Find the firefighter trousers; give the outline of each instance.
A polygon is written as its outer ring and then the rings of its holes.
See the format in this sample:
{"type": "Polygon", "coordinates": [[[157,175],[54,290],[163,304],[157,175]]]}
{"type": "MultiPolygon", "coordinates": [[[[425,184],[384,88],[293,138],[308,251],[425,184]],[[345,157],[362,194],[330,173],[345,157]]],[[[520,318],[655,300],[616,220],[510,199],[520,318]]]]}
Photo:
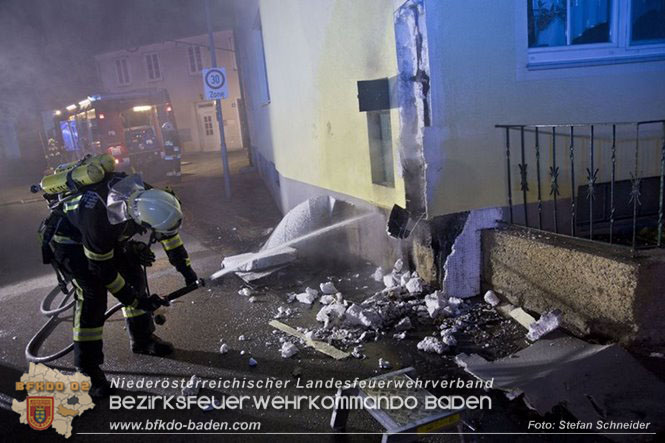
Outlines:
{"type": "MultiPolygon", "coordinates": [[[[54,248],[54,255],[59,268],[66,278],[72,280],[75,288],[75,300],[73,325],[74,359],[75,366],[79,368],[87,368],[101,365],[104,361],[103,348],[103,338],[104,316],[107,306],[107,289],[88,268],[88,262],[81,245],[55,243],[54,248]]],[[[114,253],[115,266],[127,283],[132,285],[142,297],[147,295],[145,277],[137,259],[124,251],[123,247],[118,247],[114,253]]],[[[151,313],[128,307],[122,309],[131,342],[142,342],[150,340],[155,328],[151,313]]]]}

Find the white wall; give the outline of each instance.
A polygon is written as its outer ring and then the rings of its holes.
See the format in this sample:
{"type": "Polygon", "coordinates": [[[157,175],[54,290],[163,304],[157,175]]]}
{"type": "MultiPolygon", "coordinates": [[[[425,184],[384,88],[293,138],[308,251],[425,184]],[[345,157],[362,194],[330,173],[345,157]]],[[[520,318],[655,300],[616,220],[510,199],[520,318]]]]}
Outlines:
{"type": "MultiPolygon", "coordinates": [[[[178,128],[181,134],[190,131],[191,140],[181,140],[185,151],[198,151],[203,149],[203,144],[199,138],[199,125],[196,112],[196,103],[203,102],[203,92],[202,77],[200,73],[193,74],[189,73],[188,42],[208,46],[208,34],[179,39],[183,43],[167,42],[153,44],[127,50],[121,50],[99,55],[96,58],[102,83],[106,91],[114,92],[146,88],[166,88],[170,96],[178,128]],[[158,53],[162,80],[149,80],[144,55],[149,53],[158,53]],[[115,62],[118,58],[128,58],[131,82],[127,85],[118,85],[115,62]]],[[[239,116],[237,111],[236,100],[241,97],[234,52],[222,49],[232,49],[233,31],[222,31],[214,33],[218,66],[225,66],[229,83],[229,98],[222,100],[222,110],[225,123],[225,133],[228,150],[241,149],[242,145],[239,116]]],[[[211,66],[208,48],[201,48],[203,68],[211,66]]]]}
{"type": "MultiPolygon", "coordinates": [[[[610,122],[636,121],[665,118],[665,61],[531,71],[526,70],[527,52],[527,29],[526,2],[522,0],[425,0],[430,62],[432,114],[432,126],[425,129],[424,147],[427,164],[427,192],[429,217],[483,207],[502,206],[506,204],[505,133],[494,128],[494,124],[512,124],[610,122]]],[[[631,157],[633,143],[629,140],[621,151],[618,163],[626,165],[631,157]]],[[[644,156],[642,166],[645,173],[659,156],[644,156]]],[[[518,150],[518,136],[513,141],[513,167],[516,168],[518,150]]],[[[568,162],[563,142],[559,147],[559,162],[568,162]]],[[[584,164],[577,169],[578,184],[582,184],[585,174],[584,164]]],[[[548,144],[546,140],[542,159],[544,166],[549,163],[548,144]]],[[[605,152],[602,160],[601,169],[608,167],[609,155],[605,152]]],[[[568,180],[565,166],[560,179],[565,186],[568,180]]],[[[544,167],[541,172],[547,186],[549,178],[544,167]]],[[[585,157],[589,155],[580,142],[580,152],[585,157]]],[[[530,188],[535,192],[534,177],[531,173],[530,188]]],[[[527,160],[531,168],[535,159],[531,155],[527,160]]],[[[533,191],[529,199],[536,201],[533,191]]],[[[517,182],[514,168],[513,183],[517,182]]]]}

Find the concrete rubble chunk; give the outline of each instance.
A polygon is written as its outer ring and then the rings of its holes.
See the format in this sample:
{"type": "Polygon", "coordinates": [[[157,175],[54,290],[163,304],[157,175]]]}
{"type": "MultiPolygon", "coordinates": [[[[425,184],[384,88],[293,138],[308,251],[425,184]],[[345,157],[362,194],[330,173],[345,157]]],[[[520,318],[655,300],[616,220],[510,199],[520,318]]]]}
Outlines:
{"type": "Polygon", "coordinates": [[[238,294],[243,296],[248,297],[252,296],[254,293],[254,292],[251,288],[245,287],[238,291],[238,294]]]}
{"type": "Polygon", "coordinates": [[[336,302],[325,306],[317,313],[316,320],[324,323],[324,328],[328,329],[332,324],[338,323],[345,318],[346,307],[342,304],[336,302]]]}
{"type": "Polygon", "coordinates": [[[401,258],[397,260],[396,261],[394,264],[393,269],[395,273],[399,273],[402,272],[402,271],[404,264],[402,259],[401,258]]]}
{"type": "Polygon", "coordinates": [[[425,303],[426,309],[428,313],[431,318],[435,318],[439,316],[447,305],[447,299],[440,290],[426,296],[425,297],[425,303]]]}
{"type": "Polygon", "coordinates": [[[323,295],[319,300],[320,303],[326,305],[333,303],[336,301],[336,297],[335,297],[331,295],[323,295]]]}
{"type": "Polygon", "coordinates": [[[292,313],[292,310],[289,308],[285,308],[281,306],[280,306],[277,313],[273,318],[277,319],[289,317],[292,313]]]}
{"type": "Polygon", "coordinates": [[[485,293],[484,297],[484,301],[489,304],[493,307],[495,307],[500,304],[500,300],[493,290],[489,290],[485,293]]]}
{"type": "Polygon", "coordinates": [[[391,273],[384,276],[383,279],[384,286],[388,289],[395,288],[399,286],[399,280],[400,279],[396,278],[395,274],[391,273]]]}
{"type": "Polygon", "coordinates": [[[383,280],[384,271],[382,267],[377,267],[373,274],[370,276],[377,282],[382,282],[383,280]]]}
{"type": "Polygon", "coordinates": [[[371,309],[364,309],[360,306],[356,304],[352,304],[346,311],[345,316],[346,321],[352,325],[362,326],[367,328],[378,329],[382,326],[383,320],[377,312],[371,309]]]}
{"type": "Polygon", "coordinates": [[[320,286],[321,292],[325,295],[333,295],[337,293],[338,291],[335,286],[333,282],[329,281],[327,282],[321,283],[320,286]]]}
{"type": "Polygon", "coordinates": [[[404,317],[396,324],[394,329],[397,331],[406,331],[412,329],[413,327],[412,323],[409,317],[404,317]]]}
{"type": "Polygon", "coordinates": [[[665,355],[663,353],[659,352],[651,352],[649,355],[649,357],[656,358],[665,358],[665,355]]]}
{"type": "Polygon", "coordinates": [[[402,331],[404,332],[398,333],[393,334],[393,338],[397,339],[398,340],[404,340],[406,337],[406,331],[402,331]]]}
{"type": "Polygon", "coordinates": [[[257,362],[254,358],[250,357],[248,361],[248,363],[250,367],[254,367],[257,366],[257,362]]]}
{"type": "Polygon", "coordinates": [[[296,295],[296,298],[298,302],[306,304],[311,304],[317,299],[318,295],[318,291],[312,290],[310,289],[312,288],[306,288],[311,290],[296,295]]]}
{"type": "Polygon", "coordinates": [[[292,343],[287,341],[283,343],[280,351],[281,353],[282,358],[289,358],[298,353],[298,348],[292,343]]]}
{"type": "Polygon", "coordinates": [[[440,332],[442,342],[446,345],[450,347],[455,347],[457,344],[457,340],[454,336],[454,335],[457,331],[457,329],[453,327],[454,328],[448,328],[441,330],[441,334],[440,332]]]}
{"type": "Polygon", "coordinates": [[[408,283],[411,279],[411,273],[407,271],[407,272],[401,274],[400,277],[400,286],[402,287],[406,287],[408,283]]]}
{"type": "Polygon", "coordinates": [[[196,375],[192,375],[188,381],[183,387],[180,393],[184,396],[197,396],[200,390],[201,378],[196,375]]]}
{"type": "Polygon", "coordinates": [[[354,358],[359,359],[364,359],[366,356],[362,353],[363,348],[360,344],[360,346],[355,346],[353,349],[351,354],[354,358]]]}
{"type": "Polygon", "coordinates": [[[420,278],[416,277],[414,278],[410,278],[406,284],[405,286],[406,286],[407,291],[411,294],[421,293],[423,290],[422,282],[420,278]]]}
{"type": "Polygon", "coordinates": [[[258,301],[258,298],[254,296],[250,297],[249,297],[248,301],[251,303],[254,303],[258,301]]]}
{"type": "Polygon", "coordinates": [[[391,369],[392,367],[391,363],[389,361],[382,359],[384,358],[379,358],[378,365],[379,368],[382,369],[391,369]]]}
{"type": "Polygon", "coordinates": [[[417,344],[417,349],[425,352],[432,353],[442,354],[448,350],[448,346],[436,337],[431,336],[427,336],[417,344]]]}
{"type": "Polygon", "coordinates": [[[526,338],[531,341],[536,341],[559,327],[561,318],[561,311],[557,309],[544,313],[537,321],[532,323],[529,327],[526,338]]]}
{"type": "Polygon", "coordinates": [[[238,337],[238,341],[245,341],[249,340],[244,336],[246,335],[241,335],[238,337]]]}
{"type": "Polygon", "coordinates": [[[227,344],[222,344],[220,347],[219,351],[222,355],[227,353],[229,352],[229,348],[227,344]]]}

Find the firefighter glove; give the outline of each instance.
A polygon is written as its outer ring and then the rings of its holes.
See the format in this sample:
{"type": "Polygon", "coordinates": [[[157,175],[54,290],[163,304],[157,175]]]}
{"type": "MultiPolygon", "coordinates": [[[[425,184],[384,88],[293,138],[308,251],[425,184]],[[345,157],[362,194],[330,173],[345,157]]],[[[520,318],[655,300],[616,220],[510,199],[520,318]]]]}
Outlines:
{"type": "Polygon", "coordinates": [[[151,313],[162,306],[169,306],[170,304],[168,300],[157,295],[157,294],[153,294],[148,297],[142,297],[138,299],[137,308],[151,313]]]}
{"type": "Polygon", "coordinates": [[[130,241],[127,246],[128,250],[138,261],[142,266],[150,266],[154,263],[155,259],[155,254],[151,250],[149,246],[145,243],[137,241],[130,241]]]}

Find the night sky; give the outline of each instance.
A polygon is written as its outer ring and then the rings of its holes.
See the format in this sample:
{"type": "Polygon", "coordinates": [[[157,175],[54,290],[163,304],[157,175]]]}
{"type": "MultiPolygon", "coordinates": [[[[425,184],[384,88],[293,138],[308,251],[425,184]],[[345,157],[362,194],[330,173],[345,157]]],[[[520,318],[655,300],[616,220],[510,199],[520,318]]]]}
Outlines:
{"type": "MultiPolygon", "coordinates": [[[[203,0],[0,0],[0,112],[16,115],[53,108],[72,101],[99,88],[94,59],[94,54],[205,33],[206,26],[203,0]]],[[[210,0],[214,30],[232,27],[233,13],[232,0],[210,0]]]]}

